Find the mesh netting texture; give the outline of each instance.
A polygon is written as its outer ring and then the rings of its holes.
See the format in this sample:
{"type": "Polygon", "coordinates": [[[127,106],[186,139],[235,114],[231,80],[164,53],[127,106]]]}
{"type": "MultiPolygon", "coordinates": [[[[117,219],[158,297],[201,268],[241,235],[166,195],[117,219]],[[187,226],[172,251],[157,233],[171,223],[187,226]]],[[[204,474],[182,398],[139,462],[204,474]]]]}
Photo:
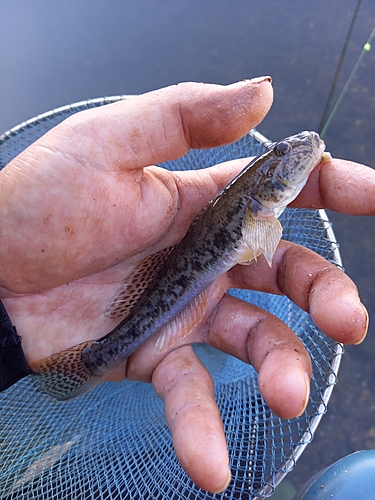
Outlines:
{"type": "MultiPolygon", "coordinates": [[[[163,406],[150,385],[129,381],[102,384],[89,393],[69,402],[60,403],[39,392],[30,378],[23,379],[0,396],[0,500],[34,499],[207,499],[262,498],[271,494],[278,483],[293,466],[303,450],[310,441],[328,402],[337,374],[342,347],[319,331],[309,316],[286,298],[262,293],[233,290],[232,293],[278,316],[297,333],[311,356],[313,365],[310,400],[306,411],[301,417],[291,420],[282,420],[272,413],[261,397],[257,383],[257,374],[251,366],[205,345],[195,345],[196,351],[214,379],[216,398],[224,424],[229,451],[232,480],[228,489],[221,495],[210,494],[197,488],[183,471],[175,456],[170,433],[165,419],[163,406]]],[[[297,242],[314,250],[333,263],[340,266],[340,259],[333,233],[324,211],[287,209],[280,219],[284,229],[283,238],[297,242]]],[[[57,109],[22,124],[0,137],[0,169],[47,131],[72,114],[82,110],[114,102],[127,96],[91,100],[57,109]]],[[[229,159],[257,155],[266,147],[267,140],[257,132],[253,131],[239,141],[230,145],[208,150],[192,151],[182,158],[162,165],[167,168],[177,170],[203,168],[229,159]]]]}

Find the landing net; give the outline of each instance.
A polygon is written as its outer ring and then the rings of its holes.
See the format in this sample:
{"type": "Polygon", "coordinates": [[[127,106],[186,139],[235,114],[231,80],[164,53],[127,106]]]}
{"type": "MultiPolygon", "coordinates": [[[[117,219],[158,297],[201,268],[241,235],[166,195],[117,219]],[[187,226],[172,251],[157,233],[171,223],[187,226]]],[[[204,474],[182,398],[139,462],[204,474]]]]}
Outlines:
{"type": "MultiPolygon", "coordinates": [[[[224,425],[229,451],[232,482],[224,494],[212,495],[196,487],[184,472],[176,459],[162,404],[150,385],[129,381],[102,384],[89,393],[75,400],[59,403],[39,392],[30,377],[22,380],[0,395],[0,500],[51,499],[148,499],[244,499],[268,497],[286,473],[290,471],[309,442],[327,406],[336,378],[343,347],[324,335],[316,326],[310,317],[287,298],[260,293],[234,290],[234,294],[275,314],[294,330],[304,344],[312,359],[313,369],[310,399],[306,410],[300,418],[282,421],[267,407],[259,391],[255,369],[240,361],[207,346],[198,345],[194,348],[214,379],[216,399],[224,425]]],[[[330,224],[323,210],[287,209],[280,219],[284,229],[283,238],[294,241],[314,250],[336,265],[341,265],[338,249],[330,224]]],[[[23,123],[0,137],[0,169],[34,141],[70,115],[86,109],[109,104],[131,96],[119,96],[108,98],[91,100],[60,108],[23,123]]],[[[165,168],[180,170],[203,168],[230,159],[257,155],[267,147],[267,139],[254,130],[236,143],[208,150],[192,151],[182,158],[163,164],[165,168]]]]}

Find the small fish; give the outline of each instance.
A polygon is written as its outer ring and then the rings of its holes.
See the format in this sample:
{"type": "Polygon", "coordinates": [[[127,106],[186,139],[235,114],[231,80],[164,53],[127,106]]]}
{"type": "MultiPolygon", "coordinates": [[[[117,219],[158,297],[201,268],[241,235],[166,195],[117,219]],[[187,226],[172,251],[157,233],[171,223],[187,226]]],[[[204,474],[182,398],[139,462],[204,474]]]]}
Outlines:
{"type": "Polygon", "coordinates": [[[164,249],[147,258],[132,272],[105,311],[105,315],[123,318],[116,328],[100,339],[85,342],[32,364],[31,368],[42,390],[58,400],[67,400],[84,393],[98,384],[106,373],[111,371],[139,348],[148,339],[160,331],[156,346],[157,351],[163,352],[189,333],[203,318],[208,302],[207,287],[237,264],[248,264],[262,254],[271,267],[273,256],[282,234],[282,228],[278,218],[290,202],[300,193],[314,167],[329,154],[324,153],[325,145],[317,133],[305,131],[273,144],[262,154],[254,159],[223,189],[204,208],[196,217],[181,242],[173,247],[164,249]]]}

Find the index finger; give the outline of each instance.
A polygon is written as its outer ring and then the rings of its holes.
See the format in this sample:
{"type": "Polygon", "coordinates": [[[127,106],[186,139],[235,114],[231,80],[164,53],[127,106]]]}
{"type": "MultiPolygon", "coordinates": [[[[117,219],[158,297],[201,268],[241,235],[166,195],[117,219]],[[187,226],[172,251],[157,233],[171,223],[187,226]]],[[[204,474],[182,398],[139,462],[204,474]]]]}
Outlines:
{"type": "Polygon", "coordinates": [[[369,167],[349,161],[340,159],[333,159],[320,163],[312,172],[305,187],[291,205],[292,207],[301,208],[326,208],[337,212],[354,215],[375,215],[375,170],[369,167]]]}
{"type": "Polygon", "coordinates": [[[347,344],[358,344],[364,339],[368,326],[368,317],[367,312],[359,297],[357,288],[351,279],[341,270],[311,250],[291,242],[281,241],[275,253],[271,269],[263,258],[255,264],[247,266],[236,266],[232,271],[233,286],[241,288],[253,289],[269,293],[286,295],[302,309],[311,314],[316,324],[322,331],[335,340],[347,344]]]}

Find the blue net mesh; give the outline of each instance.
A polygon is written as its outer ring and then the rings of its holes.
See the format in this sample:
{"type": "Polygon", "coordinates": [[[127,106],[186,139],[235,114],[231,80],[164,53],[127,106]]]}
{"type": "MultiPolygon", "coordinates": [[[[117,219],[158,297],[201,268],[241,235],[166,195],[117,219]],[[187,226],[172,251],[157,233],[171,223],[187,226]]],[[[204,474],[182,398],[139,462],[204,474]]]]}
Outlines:
{"type": "MultiPolygon", "coordinates": [[[[195,346],[197,354],[213,376],[217,403],[224,423],[229,452],[232,480],[228,489],[221,495],[210,494],[197,488],[183,471],[175,456],[170,433],[165,419],[163,406],[150,385],[129,381],[102,384],[89,393],[75,400],[59,403],[40,393],[28,377],[0,395],[0,499],[172,499],[215,499],[262,498],[271,494],[278,483],[293,467],[304,448],[310,442],[327,405],[337,374],[342,347],[324,335],[314,324],[311,317],[286,298],[263,293],[233,290],[232,293],[278,316],[298,334],[311,356],[313,364],[310,401],[302,417],[291,420],[282,420],[271,412],[261,397],[257,383],[257,375],[253,368],[234,358],[204,345],[195,346]]],[[[324,211],[287,209],[280,219],[284,229],[283,237],[311,248],[339,266],[340,258],[334,236],[324,211]]],[[[57,109],[22,124],[0,137],[0,168],[51,128],[72,114],[89,108],[109,104],[127,96],[91,100],[57,109]]],[[[257,132],[253,131],[237,142],[224,147],[190,152],[182,158],[162,165],[167,168],[181,170],[203,168],[222,161],[259,154],[265,147],[266,139],[257,132]]]]}

